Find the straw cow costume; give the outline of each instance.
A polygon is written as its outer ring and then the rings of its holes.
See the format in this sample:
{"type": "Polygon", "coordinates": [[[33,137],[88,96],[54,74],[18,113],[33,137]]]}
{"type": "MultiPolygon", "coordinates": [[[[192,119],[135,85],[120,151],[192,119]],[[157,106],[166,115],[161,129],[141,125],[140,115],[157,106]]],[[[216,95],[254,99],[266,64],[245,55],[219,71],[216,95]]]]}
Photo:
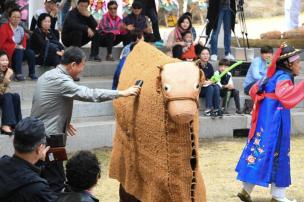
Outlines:
{"type": "Polygon", "coordinates": [[[144,80],[140,95],[132,98],[115,100],[114,105],[116,116],[116,130],[110,166],[110,177],[117,179],[121,184],[121,189],[135,200],[124,199],[120,193],[121,201],[164,202],[206,202],[204,182],[200,172],[198,160],[199,156],[198,135],[198,98],[201,84],[204,79],[203,74],[194,63],[181,61],[167,56],[156,48],[144,42],[139,42],[128,57],[121,75],[118,90],[133,83],[137,80],[144,80]]]}

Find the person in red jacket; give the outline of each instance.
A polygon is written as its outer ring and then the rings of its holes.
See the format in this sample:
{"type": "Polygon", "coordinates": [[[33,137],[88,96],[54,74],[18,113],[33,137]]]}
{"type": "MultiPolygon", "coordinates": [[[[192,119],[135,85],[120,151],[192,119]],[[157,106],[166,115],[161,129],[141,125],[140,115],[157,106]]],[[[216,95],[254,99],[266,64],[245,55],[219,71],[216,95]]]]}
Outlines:
{"type": "Polygon", "coordinates": [[[16,76],[15,76],[18,81],[22,81],[26,79],[22,74],[22,63],[25,58],[28,62],[29,70],[29,76],[32,80],[36,80],[38,78],[35,74],[35,52],[29,49],[26,49],[26,41],[25,32],[23,28],[19,25],[21,20],[21,12],[17,7],[9,11],[9,21],[6,23],[1,25],[0,30],[0,50],[3,50],[7,52],[16,76]]]}

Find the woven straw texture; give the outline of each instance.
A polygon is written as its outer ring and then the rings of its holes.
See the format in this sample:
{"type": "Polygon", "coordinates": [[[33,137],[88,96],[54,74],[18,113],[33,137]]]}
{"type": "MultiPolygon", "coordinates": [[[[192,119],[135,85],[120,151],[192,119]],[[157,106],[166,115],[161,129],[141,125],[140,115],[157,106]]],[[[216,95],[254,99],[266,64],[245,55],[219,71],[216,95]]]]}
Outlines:
{"type": "MultiPolygon", "coordinates": [[[[178,125],[171,121],[166,111],[164,103],[164,97],[161,92],[157,92],[157,78],[160,74],[159,66],[180,61],[167,56],[156,48],[144,42],[140,42],[129,55],[127,59],[121,74],[118,89],[125,89],[135,84],[136,79],[144,81],[139,98],[133,97],[121,98],[114,100],[114,105],[116,120],[116,129],[110,166],[110,177],[118,180],[123,186],[127,192],[143,202],[206,202],[205,189],[203,179],[198,167],[199,163],[197,157],[197,166],[195,170],[195,175],[197,183],[195,187],[195,199],[191,200],[191,190],[192,172],[190,161],[192,150],[189,124],[178,125]]],[[[197,156],[199,156],[198,149],[198,114],[196,114],[193,124],[195,139],[195,145],[197,156]]]]}

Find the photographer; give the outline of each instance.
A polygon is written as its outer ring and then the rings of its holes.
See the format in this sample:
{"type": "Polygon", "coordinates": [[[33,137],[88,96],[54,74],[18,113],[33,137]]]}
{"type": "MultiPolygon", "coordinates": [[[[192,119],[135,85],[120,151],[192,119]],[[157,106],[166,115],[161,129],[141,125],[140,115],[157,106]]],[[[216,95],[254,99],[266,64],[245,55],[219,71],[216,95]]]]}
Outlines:
{"type": "Polygon", "coordinates": [[[15,151],[13,157],[3,156],[0,160],[0,202],[37,202],[46,201],[44,202],[56,201],[57,196],[50,188],[46,180],[40,177],[40,169],[34,165],[40,160],[44,160],[49,147],[46,146],[46,135],[43,122],[35,118],[27,117],[19,122],[16,127],[13,143],[15,151]]]}
{"type": "MultiPolygon", "coordinates": [[[[65,51],[60,65],[53,69],[43,74],[38,80],[34,94],[31,113],[31,116],[36,117],[42,120],[46,127],[46,131],[48,135],[68,134],[72,136],[76,134],[76,130],[70,122],[71,120],[73,105],[73,100],[78,100],[88,102],[101,102],[114,99],[120,97],[124,97],[138,94],[140,89],[139,87],[134,86],[122,91],[99,89],[91,89],[85,86],[77,85],[73,80],[84,70],[85,64],[86,56],[83,50],[77,47],[68,47],[65,51]]],[[[57,192],[61,192],[64,187],[65,176],[62,161],[55,161],[47,162],[47,164],[43,174],[48,181],[52,189],[57,192]]]]}

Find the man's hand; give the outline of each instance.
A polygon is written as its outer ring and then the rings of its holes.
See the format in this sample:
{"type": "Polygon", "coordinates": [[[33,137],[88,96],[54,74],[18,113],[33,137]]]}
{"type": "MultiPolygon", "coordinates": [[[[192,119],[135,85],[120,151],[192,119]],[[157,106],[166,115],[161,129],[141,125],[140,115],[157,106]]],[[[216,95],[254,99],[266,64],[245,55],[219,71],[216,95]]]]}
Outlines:
{"type": "Polygon", "coordinates": [[[56,54],[62,57],[64,53],[64,50],[60,50],[62,51],[57,51],[56,54]]]}
{"type": "Polygon", "coordinates": [[[88,37],[91,38],[93,37],[95,33],[94,32],[91,28],[88,28],[88,37]]]}
{"type": "Polygon", "coordinates": [[[153,31],[151,27],[147,27],[144,31],[146,33],[152,33],[153,31]]]}
{"type": "MultiPolygon", "coordinates": [[[[46,155],[50,148],[50,146],[46,146],[43,150],[42,152],[42,156],[41,156],[40,160],[45,161],[46,155]]],[[[41,146],[43,146],[42,144],[41,146]]]]}
{"type": "Polygon", "coordinates": [[[126,26],[126,29],[130,31],[134,30],[135,28],[133,24],[130,24],[126,26]]]}
{"type": "Polygon", "coordinates": [[[69,124],[67,128],[67,133],[69,136],[73,136],[76,135],[77,130],[76,130],[72,124],[69,124]]]}
{"type": "Polygon", "coordinates": [[[53,17],[57,17],[58,11],[58,7],[57,6],[55,7],[51,10],[50,15],[53,17]]]}
{"type": "Polygon", "coordinates": [[[226,88],[230,90],[234,89],[234,86],[232,84],[228,84],[224,86],[226,88]]]}
{"type": "Polygon", "coordinates": [[[124,97],[131,96],[137,96],[139,93],[141,88],[138,86],[133,86],[125,90],[117,92],[120,94],[118,95],[124,97]]]}

